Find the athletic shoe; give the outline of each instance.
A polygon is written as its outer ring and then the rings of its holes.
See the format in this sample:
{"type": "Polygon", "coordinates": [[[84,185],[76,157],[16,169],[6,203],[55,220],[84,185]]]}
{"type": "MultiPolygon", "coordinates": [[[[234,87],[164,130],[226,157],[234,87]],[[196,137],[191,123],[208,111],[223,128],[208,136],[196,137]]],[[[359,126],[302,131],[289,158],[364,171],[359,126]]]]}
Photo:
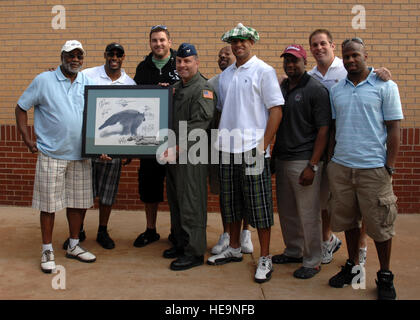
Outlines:
{"type": "MultiPolygon", "coordinates": [[[[79,231],[79,242],[83,242],[86,238],[86,234],[84,230],[80,230],[82,231],[79,231]]],[[[69,238],[67,238],[63,244],[63,250],[67,250],[69,243],[69,238]]]]}
{"type": "Polygon", "coordinates": [[[321,270],[321,266],[319,266],[315,268],[303,267],[302,265],[302,267],[296,270],[293,275],[294,275],[295,278],[304,279],[308,279],[313,277],[321,270]]]}
{"type": "Polygon", "coordinates": [[[103,232],[99,232],[98,231],[96,240],[103,248],[108,249],[112,249],[115,247],[115,243],[114,242],[110,237],[107,231],[103,232]]]}
{"type": "Polygon", "coordinates": [[[52,251],[48,250],[47,250],[43,252],[41,258],[41,270],[45,273],[49,273],[53,272],[56,268],[54,256],[54,254],[52,251]]]}
{"type": "Polygon", "coordinates": [[[365,265],[367,258],[367,247],[363,248],[359,248],[359,264],[363,266],[365,265]]]}
{"type": "Polygon", "coordinates": [[[240,238],[241,248],[241,252],[245,254],[249,254],[253,252],[253,246],[251,238],[251,232],[248,230],[242,230],[240,238]]]}
{"type": "Polygon", "coordinates": [[[333,233],[330,239],[331,240],[324,241],[322,244],[322,259],[321,263],[323,264],[327,264],[331,262],[333,258],[333,253],[335,253],[340,247],[342,243],[340,239],[338,239],[333,233]]]}
{"type": "Polygon", "coordinates": [[[230,239],[230,234],[225,232],[220,236],[217,244],[211,249],[211,253],[215,255],[221,254],[224,251],[229,247],[230,239]]]}
{"type": "Polygon", "coordinates": [[[271,258],[270,256],[266,256],[266,257],[263,256],[259,258],[258,265],[255,275],[254,280],[258,283],[262,283],[270,280],[273,269],[271,258]]]}
{"type": "Polygon", "coordinates": [[[393,283],[394,276],[391,271],[381,271],[381,270],[377,272],[377,277],[378,279],[376,280],[378,300],[395,300],[396,298],[396,292],[393,283]]]}
{"type": "Polygon", "coordinates": [[[136,239],[133,244],[133,246],[138,247],[143,247],[160,239],[160,235],[157,233],[150,233],[146,231],[145,232],[140,234],[136,239]]]}
{"type": "Polygon", "coordinates": [[[66,256],[67,258],[79,260],[79,261],[89,263],[96,261],[96,256],[89,252],[83,248],[78,244],[74,248],[70,248],[70,245],[67,249],[66,256]]]}
{"type": "Polygon", "coordinates": [[[328,284],[332,287],[338,288],[342,288],[347,285],[351,284],[353,279],[357,274],[352,272],[355,265],[353,261],[347,260],[345,265],[341,267],[341,271],[330,279],[328,284]]]}
{"type": "Polygon", "coordinates": [[[236,249],[232,248],[233,247],[228,246],[228,248],[218,255],[215,255],[211,257],[207,260],[207,264],[212,265],[220,265],[225,264],[231,262],[239,262],[243,259],[241,251],[240,253],[240,248],[236,249]]]}

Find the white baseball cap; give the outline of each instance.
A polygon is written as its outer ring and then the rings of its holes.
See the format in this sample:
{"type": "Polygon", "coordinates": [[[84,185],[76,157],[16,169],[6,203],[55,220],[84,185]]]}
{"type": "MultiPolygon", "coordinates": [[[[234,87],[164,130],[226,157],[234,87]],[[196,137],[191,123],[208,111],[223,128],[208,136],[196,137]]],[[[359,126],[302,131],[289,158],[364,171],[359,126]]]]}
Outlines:
{"type": "Polygon", "coordinates": [[[66,51],[64,52],[69,52],[75,49],[80,49],[84,54],[85,52],[82,46],[82,45],[79,41],[75,40],[68,40],[70,41],[66,41],[66,42],[63,46],[61,52],[66,51]]]}

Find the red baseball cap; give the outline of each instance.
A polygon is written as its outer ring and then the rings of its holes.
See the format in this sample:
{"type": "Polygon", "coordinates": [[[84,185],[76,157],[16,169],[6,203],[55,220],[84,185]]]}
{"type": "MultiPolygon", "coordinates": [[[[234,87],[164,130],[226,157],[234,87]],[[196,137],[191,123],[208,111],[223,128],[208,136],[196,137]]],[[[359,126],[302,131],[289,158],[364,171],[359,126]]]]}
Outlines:
{"type": "Polygon", "coordinates": [[[285,48],[285,49],[280,57],[282,57],[286,54],[291,54],[298,58],[304,58],[305,61],[307,58],[307,54],[305,50],[301,45],[293,44],[285,48]]]}

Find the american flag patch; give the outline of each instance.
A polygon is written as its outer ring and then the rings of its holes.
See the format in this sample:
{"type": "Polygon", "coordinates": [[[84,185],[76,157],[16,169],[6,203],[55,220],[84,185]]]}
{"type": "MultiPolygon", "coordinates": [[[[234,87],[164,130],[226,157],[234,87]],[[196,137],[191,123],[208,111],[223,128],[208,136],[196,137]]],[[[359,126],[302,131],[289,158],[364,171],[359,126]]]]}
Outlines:
{"type": "Polygon", "coordinates": [[[213,99],[213,92],[208,90],[203,90],[203,97],[209,99],[213,99]]]}

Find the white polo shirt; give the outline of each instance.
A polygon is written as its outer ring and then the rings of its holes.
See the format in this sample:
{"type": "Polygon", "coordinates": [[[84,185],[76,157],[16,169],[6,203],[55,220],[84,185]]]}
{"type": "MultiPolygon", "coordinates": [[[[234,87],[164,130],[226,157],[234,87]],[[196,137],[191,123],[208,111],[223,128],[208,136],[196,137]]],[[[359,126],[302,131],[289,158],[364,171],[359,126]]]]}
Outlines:
{"type": "Polygon", "coordinates": [[[336,84],[341,80],[347,78],[347,72],[343,64],[342,58],[335,57],[326,74],[323,76],[316,66],[311,70],[308,73],[323,84],[330,91],[331,87],[336,84]]]}
{"type": "Polygon", "coordinates": [[[242,153],[251,150],[257,146],[259,142],[263,139],[269,116],[268,110],[272,107],[277,106],[284,105],[284,99],[278,81],[275,69],[256,57],[254,55],[248,62],[238,68],[235,63],[228,67],[220,74],[219,81],[219,91],[218,104],[217,108],[222,111],[217,142],[215,146],[219,151],[234,153],[242,153]]]}
{"type": "Polygon", "coordinates": [[[105,65],[101,65],[103,66],[99,66],[85,69],[82,72],[94,81],[96,85],[136,85],[135,81],[130,77],[127,75],[123,69],[121,69],[121,77],[114,81],[106,74],[105,67],[105,65]]]}

